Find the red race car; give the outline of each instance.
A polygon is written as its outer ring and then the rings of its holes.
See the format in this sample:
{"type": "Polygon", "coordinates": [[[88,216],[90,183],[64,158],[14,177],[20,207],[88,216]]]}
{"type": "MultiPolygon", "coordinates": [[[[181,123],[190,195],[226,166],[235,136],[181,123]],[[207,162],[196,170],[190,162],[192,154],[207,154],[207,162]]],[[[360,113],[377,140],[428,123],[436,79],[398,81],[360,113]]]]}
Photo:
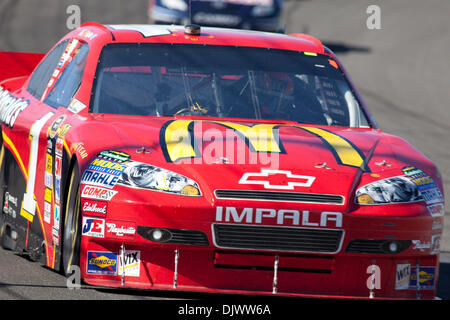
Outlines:
{"type": "Polygon", "coordinates": [[[242,294],[360,298],[434,299],[436,290],[444,206],[442,180],[435,164],[402,139],[380,131],[336,56],[317,39],[303,34],[288,35],[200,27],[196,26],[104,25],[89,22],[65,36],[47,55],[0,52],[0,116],[2,124],[0,239],[3,247],[29,254],[30,258],[69,275],[78,268],[85,283],[100,286],[242,294]]]}

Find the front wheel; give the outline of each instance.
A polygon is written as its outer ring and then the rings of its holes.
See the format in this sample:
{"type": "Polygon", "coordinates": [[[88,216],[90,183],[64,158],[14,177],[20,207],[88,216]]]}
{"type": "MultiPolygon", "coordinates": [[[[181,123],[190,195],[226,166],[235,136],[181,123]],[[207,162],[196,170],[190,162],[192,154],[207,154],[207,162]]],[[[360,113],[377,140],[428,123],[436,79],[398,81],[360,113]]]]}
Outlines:
{"type": "Polygon", "coordinates": [[[62,259],[62,271],[67,277],[71,272],[71,266],[79,266],[80,260],[81,227],[80,200],[80,180],[78,166],[76,162],[71,174],[69,188],[67,195],[65,210],[65,216],[63,228],[62,259]]]}

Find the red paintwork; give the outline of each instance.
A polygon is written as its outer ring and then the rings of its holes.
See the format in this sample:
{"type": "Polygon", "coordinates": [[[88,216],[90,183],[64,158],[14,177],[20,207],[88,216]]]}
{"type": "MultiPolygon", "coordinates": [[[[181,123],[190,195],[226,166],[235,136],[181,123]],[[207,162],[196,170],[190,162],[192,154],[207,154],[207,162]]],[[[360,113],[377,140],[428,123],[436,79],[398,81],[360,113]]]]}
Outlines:
{"type": "MultiPolygon", "coordinates": [[[[400,239],[414,239],[429,242],[432,234],[441,233],[440,229],[432,231],[432,223],[442,222],[442,218],[432,218],[423,203],[364,206],[356,205],[353,200],[356,187],[381,179],[402,174],[401,167],[412,165],[428,173],[442,190],[442,182],[433,163],[401,138],[383,133],[372,122],[372,128],[321,127],[348,139],[365,155],[371,173],[361,173],[357,168],[340,165],[318,137],[294,127],[292,122],[280,121],[279,135],[286,153],[279,155],[279,169],[316,177],[314,184],[306,190],[298,186],[295,191],[344,195],[345,203],[341,205],[306,204],[215,199],[214,189],[244,189],[265,190],[261,185],[238,185],[238,181],[245,172],[259,172],[263,166],[259,163],[244,166],[231,164],[188,164],[184,161],[169,164],[163,156],[159,138],[161,127],[172,118],[162,118],[89,114],[87,108],[76,115],[62,107],[56,110],[38,101],[26,91],[27,80],[23,79],[19,82],[9,82],[13,95],[30,101],[30,106],[18,117],[13,130],[3,125],[3,132],[12,142],[3,142],[9,150],[17,149],[16,161],[24,163],[23,172],[26,177],[30,148],[29,129],[34,122],[50,111],[56,112],[42,129],[35,192],[40,223],[44,233],[47,265],[56,269],[51,225],[43,222],[44,202],[45,140],[50,124],[61,115],[67,115],[65,122],[73,125],[65,137],[65,150],[79,162],[80,175],[99,151],[113,149],[129,153],[132,160],[152,164],[182,174],[195,180],[201,188],[203,197],[184,197],[160,192],[140,190],[117,185],[114,189],[119,192],[108,204],[107,220],[134,222],[138,225],[197,230],[205,232],[211,244],[207,247],[152,243],[138,235],[132,240],[101,239],[83,236],[81,251],[81,270],[83,279],[89,284],[116,287],[130,287],[152,289],[272,295],[274,256],[261,255],[253,256],[229,254],[249,250],[227,250],[215,248],[211,234],[211,224],[215,222],[216,206],[248,207],[303,210],[310,211],[309,223],[319,222],[319,212],[328,211],[342,212],[345,237],[339,252],[335,254],[303,254],[280,256],[280,267],[296,267],[331,270],[330,274],[280,271],[278,277],[277,295],[328,297],[368,298],[370,292],[366,285],[368,265],[377,264],[381,270],[381,289],[374,289],[375,298],[389,298],[416,299],[416,290],[395,290],[396,263],[438,267],[439,255],[410,249],[396,255],[351,254],[343,252],[350,240],[355,238],[382,239],[389,237],[400,239]],[[105,251],[119,253],[122,243],[126,250],[137,250],[141,251],[140,277],[126,276],[124,284],[120,275],[87,275],[87,251],[105,251]],[[250,265],[256,262],[270,270],[232,269],[215,268],[215,264],[233,264],[250,265]],[[179,250],[177,287],[174,288],[175,249],[179,250]],[[83,142],[84,151],[75,151],[72,145],[83,142]],[[151,153],[137,153],[136,149],[144,145],[151,153]],[[325,161],[331,170],[315,168],[325,161]],[[390,167],[375,165],[384,160],[390,163],[390,167]]],[[[182,28],[170,27],[172,34],[145,38],[136,31],[113,30],[97,24],[87,24],[81,29],[91,31],[98,36],[92,39],[83,38],[77,29],[64,38],[77,38],[89,42],[90,52],[82,84],[75,98],[88,106],[99,53],[104,45],[111,42],[161,42],[266,47],[328,54],[338,61],[332,53],[326,51],[317,39],[301,35],[294,37],[283,35],[215,29],[206,29],[201,37],[185,35],[182,28]]],[[[221,126],[205,122],[201,131],[213,127],[223,133],[231,131],[221,126]]],[[[420,290],[420,298],[433,298],[436,290],[420,290]]],[[[233,121],[244,123],[273,123],[269,121],[251,121],[242,119],[233,121]]],[[[2,66],[1,73],[14,76],[16,72],[2,66]]],[[[264,225],[277,225],[272,221],[266,220],[264,225]]],[[[202,148],[212,147],[205,142],[202,148]]],[[[225,120],[209,118],[205,120],[225,120]]],[[[22,70],[16,74],[23,75],[22,70]]]]}
{"type": "Polygon", "coordinates": [[[36,66],[42,59],[44,55],[39,53],[33,53],[11,52],[0,52],[0,84],[3,80],[20,77],[28,75],[33,71],[36,66]]]}

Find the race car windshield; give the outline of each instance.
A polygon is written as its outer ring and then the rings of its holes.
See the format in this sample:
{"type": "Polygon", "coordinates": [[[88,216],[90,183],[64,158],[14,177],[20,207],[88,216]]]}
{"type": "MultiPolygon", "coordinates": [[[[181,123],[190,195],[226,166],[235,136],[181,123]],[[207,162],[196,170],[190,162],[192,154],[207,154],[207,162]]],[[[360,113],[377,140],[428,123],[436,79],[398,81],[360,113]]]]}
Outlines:
{"type": "Polygon", "coordinates": [[[192,116],[284,120],[312,124],[359,127],[368,127],[369,124],[342,71],[334,60],[327,56],[314,53],[249,47],[158,44],[130,44],[109,44],[103,49],[96,75],[94,97],[91,103],[90,112],[110,114],[152,116],[172,116],[181,115],[192,116]]]}

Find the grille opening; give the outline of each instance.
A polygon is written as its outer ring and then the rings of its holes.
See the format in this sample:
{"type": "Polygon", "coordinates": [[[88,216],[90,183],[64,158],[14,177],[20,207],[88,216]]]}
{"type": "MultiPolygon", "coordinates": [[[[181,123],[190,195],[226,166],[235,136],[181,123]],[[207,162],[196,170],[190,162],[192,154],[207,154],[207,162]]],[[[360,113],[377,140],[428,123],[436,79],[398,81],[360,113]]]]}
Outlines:
{"type": "Polygon", "coordinates": [[[137,231],[138,234],[148,240],[155,242],[175,244],[179,244],[200,245],[205,246],[210,245],[206,234],[201,231],[194,230],[178,229],[173,229],[153,227],[142,226],[138,226],[137,231]],[[158,242],[153,236],[153,231],[158,230],[163,232],[164,236],[158,242]]]}
{"type": "Polygon", "coordinates": [[[303,254],[280,252],[282,253],[269,252],[239,251],[217,250],[214,255],[214,267],[224,269],[256,270],[273,272],[274,268],[275,257],[278,256],[278,271],[291,272],[315,273],[320,274],[328,274],[332,273],[332,267],[334,259],[334,255],[303,254]]]}
{"type": "Polygon", "coordinates": [[[348,253],[378,254],[397,254],[404,251],[409,248],[411,244],[411,240],[399,240],[377,239],[352,239],[348,245],[345,251],[348,253]],[[390,249],[390,245],[395,243],[395,250],[390,249]]]}
{"type": "Polygon", "coordinates": [[[343,237],[343,230],[337,230],[282,227],[260,226],[249,226],[229,224],[213,224],[213,235],[216,246],[223,248],[250,249],[257,250],[304,252],[329,253],[335,253],[339,251],[343,237]]]}

